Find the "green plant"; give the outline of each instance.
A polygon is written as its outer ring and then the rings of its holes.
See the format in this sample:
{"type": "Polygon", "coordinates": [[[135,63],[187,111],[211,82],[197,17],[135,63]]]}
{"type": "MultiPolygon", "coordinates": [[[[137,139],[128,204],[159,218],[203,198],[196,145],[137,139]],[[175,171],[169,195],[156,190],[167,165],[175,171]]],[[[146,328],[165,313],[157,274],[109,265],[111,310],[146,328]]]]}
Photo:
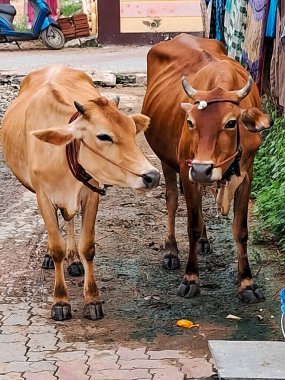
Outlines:
{"type": "Polygon", "coordinates": [[[62,1],[60,9],[60,14],[65,17],[69,17],[73,15],[76,12],[82,9],[82,5],[80,2],[76,2],[68,0],[64,0],[66,1],[62,1]]]}
{"type": "Polygon", "coordinates": [[[261,147],[256,156],[254,166],[254,177],[252,191],[253,196],[256,198],[257,212],[259,218],[260,230],[262,232],[266,230],[273,234],[278,241],[282,250],[285,250],[285,116],[281,116],[277,114],[277,110],[271,105],[267,105],[267,110],[274,121],[274,125],[271,130],[264,133],[261,147]]]}
{"type": "Polygon", "coordinates": [[[20,32],[24,32],[29,30],[27,25],[27,21],[26,17],[22,17],[18,22],[14,24],[14,26],[15,30],[20,32]]]}

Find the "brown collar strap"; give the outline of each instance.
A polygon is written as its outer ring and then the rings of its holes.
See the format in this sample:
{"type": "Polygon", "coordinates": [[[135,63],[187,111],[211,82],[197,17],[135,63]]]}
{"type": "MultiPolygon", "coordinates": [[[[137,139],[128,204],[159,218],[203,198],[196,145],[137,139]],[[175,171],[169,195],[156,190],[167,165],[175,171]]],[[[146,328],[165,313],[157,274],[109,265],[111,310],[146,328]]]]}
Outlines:
{"type": "MultiPolygon", "coordinates": [[[[89,183],[89,182],[93,177],[86,172],[84,168],[80,165],[78,161],[78,157],[80,146],[80,140],[73,140],[72,142],[66,145],[66,156],[69,167],[73,175],[77,180],[81,182],[91,190],[98,193],[100,195],[106,195],[106,188],[101,189],[94,186],[89,183]]],[[[77,110],[71,117],[69,123],[70,123],[77,119],[81,114],[77,110]]]]}

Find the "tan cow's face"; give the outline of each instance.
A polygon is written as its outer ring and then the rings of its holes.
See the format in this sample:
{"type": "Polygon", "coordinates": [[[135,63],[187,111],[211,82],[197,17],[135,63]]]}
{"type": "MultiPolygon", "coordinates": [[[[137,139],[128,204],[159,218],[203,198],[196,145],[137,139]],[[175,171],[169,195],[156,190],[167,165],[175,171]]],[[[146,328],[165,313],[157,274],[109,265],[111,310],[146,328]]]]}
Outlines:
{"type": "MultiPolygon", "coordinates": [[[[234,155],[239,148],[241,136],[241,129],[244,128],[251,132],[258,132],[271,126],[271,121],[269,117],[256,108],[251,108],[244,110],[237,105],[230,102],[217,102],[208,105],[203,109],[199,109],[197,105],[186,103],[180,104],[186,113],[184,137],[186,136],[187,142],[189,149],[189,157],[191,160],[191,167],[189,171],[189,177],[190,181],[204,184],[208,184],[222,179],[224,174],[234,160],[234,155]]],[[[252,137],[252,143],[255,144],[256,140],[252,137]]]]}
{"type": "Polygon", "coordinates": [[[81,116],[69,125],[59,128],[50,128],[46,130],[32,132],[36,137],[47,142],[58,145],[65,145],[75,139],[82,139],[88,146],[81,143],[78,161],[89,174],[99,182],[122,187],[128,187],[136,189],[149,189],[158,185],[159,181],[159,171],[152,166],[142,153],[136,143],[135,138],[137,133],[145,131],[149,124],[149,118],[140,114],[129,117],[119,111],[114,101],[109,101],[104,98],[98,98],[80,107],[77,103],[77,107],[82,114],[81,116]]]}

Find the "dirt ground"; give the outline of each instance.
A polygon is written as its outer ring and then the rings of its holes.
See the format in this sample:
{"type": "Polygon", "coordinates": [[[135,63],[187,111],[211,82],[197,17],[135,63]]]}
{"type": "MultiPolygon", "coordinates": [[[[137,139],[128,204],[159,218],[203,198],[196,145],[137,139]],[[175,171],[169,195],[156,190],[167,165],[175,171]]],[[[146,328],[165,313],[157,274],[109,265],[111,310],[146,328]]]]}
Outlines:
{"type": "MultiPolygon", "coordinates": [[[[188,249],[186,229],[187,224],[185,202],[181,194],[177,216],[177,239],[180,251],[181,269],[169,273],[162,268],[163,248],[167,217],[164,195],[164,178],[160,186],[146,195],[126,189],[111,188],[100,203],[96,230],[97,241],[94,267],[101,296],[104,301],[104,319],[94,322],[83,319],[82,278],[71,278],[66,274],[73,314],[73,320],[62,323],[49,320],[49,324],[57,326],[68,341],[94,341],[94,346],[107,348],[116,345],[127,345],[131,347],[145,346],[156,349],[176,349],[207,352],[207,340],[212,339],[249,340],[282,340],[279,321],[280,309],[279,292],[282,287],[275,249],[249,244],[249,256],[254,277],[266,296],[266,302],[253,305],[244,305],[237,296],[235,248],[231,233],[231,218],[218,216],[212,195],[204,196],[204,211],[213,252],[199,258],[201,282],[201,295],[191,300],[180,298],[176,292],[184,273],[188,249]],[[201,326],[190,330],[176,327],[176,321],[183,318],[192,320],[201,326]],[[240,321],[225,319],[229,313],[241,317],[240,321]]],[[[44,227],[38,214],[34,196],[20,185],[3,162],[1,153],[0,204],[1,224],[4,229],[4,243],[0,246],[1,262],[0,274],[3,279],[8,274],[14,293],[20,296],[32,291],[41,308],[51,308],[51,294],[53,286],[53,271],[41,271],[41,262],[46,251],[47,239],[44,227]],[[15,230],[8,232],[12,222],[15,230]]],[[[113,89],[102,89],[101,93],[110,96],[117,94],[121,96],[120,108],[130,114],[140,111],[145,89],[141,87],[118,87],[113,89]]],[[[17,92],[17,86],[8,82],[0,87],[2,113],[17,92]],[[9,92],[9,99],[4,97],[9,92]]],[[[141,135],[139,141],[143,150],[154,165],[160,168],[159,162],[141,135]]],[[[250,236],[252,236],[254,221],[251,215],[250,220],[250,236]]]]}

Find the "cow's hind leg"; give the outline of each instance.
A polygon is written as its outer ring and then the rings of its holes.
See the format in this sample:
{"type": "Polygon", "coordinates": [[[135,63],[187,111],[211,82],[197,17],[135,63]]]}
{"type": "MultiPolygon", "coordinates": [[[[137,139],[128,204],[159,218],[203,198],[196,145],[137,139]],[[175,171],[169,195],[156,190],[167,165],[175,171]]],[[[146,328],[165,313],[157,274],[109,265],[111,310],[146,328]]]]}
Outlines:
{"type": "Polygon", "coordinates": [[[73,217],[70,221],[66,221],[67,244],[67,259],[68,265],[67,270],[69,274],[70,275],[74,277],[83,276],[84,274],[84,268],[79,255],[75,238],[74,231],[74,219],[73,217]]]}
{"type": "Polygon", "coordinates": [[[248,177],[246,176],[244,180],[235,193],[234,204],[234,209],[233,232],[237,247],[238,265],[239,291],[239,295],[242,301],[246,303],[256,303],[264,300],[264,297],[262,293],[253,282],[247,254],[248,227],[247,224],[248,204],[250,189],[250,182],[248,177]]]}
{"type": "Polygon", "coordinates": [[[176,240],[175,235],[175,217],[178,205],[178,198],[177,177],[177,173],[162,161],[162,167],[165,179],[166,187],[166,199],[168,214],[167,237],[165,243],[165,251],[166,253],[163,260],[163,268],[171,270],[180,268],[180,261],[178,257],[178,249],[176,240]]]}
{"type": "Polygon", "coordinates": [[[79,243],[79,252],[82,259],[85,271],[84,284],[84,317],[91,320],[97,320],[103,318],[104,314],[103,313],[102,303],[99,298],[99,294],[94,275],[93,262],[95,251],[95,233],[94,229],[99,200],[98,194],[94,193],[87,189],[82,196],[81,207],[82,205],[82,226],[79,243]]]}
{"type": "Polygon", "coordinates": [[[57,214],[57,210],[55,206],[53,206],[47,196],[43,193],[37,193],[37,197],[39,208],[47,229],[49,250],[53,260],[55,268],[54,302],[51,312],[51,317],[55,320],[63,321],[71,318],[71,307],[68,301],[67,288],[65,280],[63,267],[66,251],[66,247],[64,239],[59,228],[57,214]]]}

